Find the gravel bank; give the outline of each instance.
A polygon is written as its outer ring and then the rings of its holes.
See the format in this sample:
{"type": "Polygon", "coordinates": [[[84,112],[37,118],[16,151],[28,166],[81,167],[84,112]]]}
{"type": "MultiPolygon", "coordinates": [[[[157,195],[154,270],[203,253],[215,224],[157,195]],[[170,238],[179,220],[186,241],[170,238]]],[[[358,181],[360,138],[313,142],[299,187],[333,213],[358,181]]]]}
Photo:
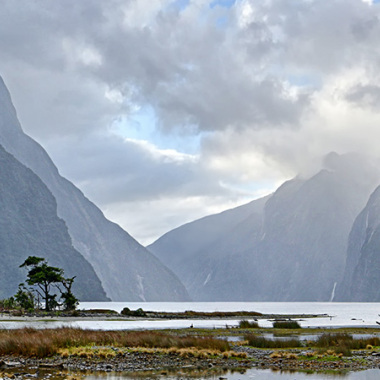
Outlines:
{"type": "Polygon", "coordinates": [[[246,359],[228,358],[219,357],[203,359],[193,357],[183,358],[178,355],[135,352],[119,354],[110,359],[73,357],[63,358],[59,357],[43,359],[25,358],[8,356],[0,358],[0,378],[11,378],[24,379],[34,377],[45,377],[49,374],[67,376],[67,371],[116,372],[163,371],[190,369],[206,371],[227,370],[242,370],[255,367],[263,369],[286,370],[311,370],[315,371],[338,370],[360,370],[376,368],[380,368],[380,353],[365,350],[355,351],[351,357],[328,357],[321,359],[302,359],[309,351],[301,350],[268,350],[258,349],[242,346],[236,346],[232,349],[237,352],[244,352],[248,355],[246,359]],[[284,356],[279,358],[270,357],[275,352],[284,356]]]}

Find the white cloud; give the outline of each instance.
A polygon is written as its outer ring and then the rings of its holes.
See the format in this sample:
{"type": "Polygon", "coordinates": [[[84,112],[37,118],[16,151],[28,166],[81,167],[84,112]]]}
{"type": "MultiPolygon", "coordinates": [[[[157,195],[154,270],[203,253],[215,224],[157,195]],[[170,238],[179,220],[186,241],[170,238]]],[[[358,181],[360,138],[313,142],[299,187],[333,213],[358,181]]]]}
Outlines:
{"type": "Polygon", "coordinates": [[[69,65],[73,65],[80,64],[86,67],[98,67],[102,64],[103,60],[101,55],[98,50],[93,47],[89,46],[84,43],[79,42],[72,39],[64,38],[62,41],[62,49],[67,61],[69,65]]]}
{"type": "Polygon", "coordinates": [[[240,0],[230,7],[210,7],[210,2],[205,0],[176,3],[168,0],[110,1],[93,0],[56,2],[45,0],[37,2],[4,0],[0,12],[0,71],[9,87],[25,130],[45,146],[62,172],[77,184],[114,219],[120,221],[130,232],[149,240],[153,235],[189,219],[260,195],[259,187],[271,191],[279,182],[300,172],[312,172],[318,165],[321,156],[333,150],[343,153],[354,149],[378,155],[380,82],[378,70],[380,59],[380,5],[362,0],[301,1],[285,0],[240,0]],[[143,110],[151,110],[151,115],[142,117],[143,110]]]}

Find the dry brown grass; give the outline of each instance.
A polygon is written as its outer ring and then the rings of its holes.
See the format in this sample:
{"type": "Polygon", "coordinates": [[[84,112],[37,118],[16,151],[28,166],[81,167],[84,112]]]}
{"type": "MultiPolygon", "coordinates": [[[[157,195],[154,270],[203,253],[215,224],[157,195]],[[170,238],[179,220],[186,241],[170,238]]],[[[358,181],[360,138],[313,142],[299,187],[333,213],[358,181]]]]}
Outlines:
{"type": "Polygon", "coordinates": [[[276,340],[268,339],[264,337],[254,334],[246,334],[244,337],[245,340],[248,341],[248,345],[259,348],[295,348],[302,347],[302,342],[297,338],[295,338],[287,340],[276,340]]]}
{"type": "Polygon", "coordinates": [[[296,360],[298,357],[298,355],[294,353],[287,353],[285,356],[286,359],[292,360],[296,360]]]}
{"type": "Polygon", "coordinates": [[[85,330],[65,327],[65,328],[39,330],[28,328],[13,330],[0,330],[0,355],[19,355],[27,357],[49,357],[59,352],[57,351],[65,348],[98,346],[159,348],[186,348],[209,349],[221,352],[228,351],[230,347],[227,341],[208,337],[180,336],[165,334],[157,332],[145,331],[136,332],[118,331],[101,331],[85,330]]]}
{"type": "Polygon", "coordinates": [[[58,349],[58,354],[63,358],[67,358],[71,356],[86,359],[109,359],[119,355],[117,354],[123,355],[127,353],[132,353],[134,352],[146,354],[162,354],[179,356],[183,358],[191,358],[204,359],[220,357],[225,359],[234,358],[246,359],[248,355],[244,352],[226,351],[222,352],[214,349],[199,349],[194,347],[182,348],[173,347],[169,348],[159,348],[139,347],[119,348],[116,352],[113,348],[107,347],[90,346],[88,347],[75,347],[58,349]]]}

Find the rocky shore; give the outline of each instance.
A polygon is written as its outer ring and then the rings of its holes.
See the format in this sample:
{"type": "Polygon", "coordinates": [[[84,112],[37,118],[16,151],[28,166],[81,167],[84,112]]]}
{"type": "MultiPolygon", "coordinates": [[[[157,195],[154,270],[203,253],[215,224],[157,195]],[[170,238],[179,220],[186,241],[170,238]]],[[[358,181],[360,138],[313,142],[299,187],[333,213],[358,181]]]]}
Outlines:
{"type": "Polygon", "coordinates": [[[44,378],[52,376],[67,377],[68,373],[103,372],[120,372],[135,373],[154,372],[159,374],[176,371],[200,371],[205,374],[223,373],[228,370],[237,370],[243,372],[248,369],[253,368],[281,370],[300,370],[317,371],[344,370],[348,371],[380,368],[380,352],[365,350],[356,351],[349,357],[326,356],[319,359],[308,358],[308,351],[296,349],[290,350],[278,350],[256,349],[245,346],[236,345],[231,348],[236,352],[245,353],[247,358],[228,357],[221,355],[208,358],[190,357],[183,357],[173,354],[138,352],[118,353],[115,347],[116,355],[111,358],[101,358],[97,357],[85,358],[74,356],[63,358],[59,356],[41,359],[8,356],[0,358],[0,378],[24,379],[33,377],[44,378]]]}

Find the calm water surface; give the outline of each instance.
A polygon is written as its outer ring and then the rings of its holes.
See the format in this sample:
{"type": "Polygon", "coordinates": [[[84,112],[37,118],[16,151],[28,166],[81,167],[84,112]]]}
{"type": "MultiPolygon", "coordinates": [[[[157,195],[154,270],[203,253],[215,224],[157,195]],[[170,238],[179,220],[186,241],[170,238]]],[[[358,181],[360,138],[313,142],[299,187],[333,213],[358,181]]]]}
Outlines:
{"type": "Polygon", "coordinates": [[[318,373],[285,372],[275,372],[271,370],[265,370],[251,369],[243,373],[237,372],[224,372],[206,376],[207,375],[188,374],[185,372],[172,373],[161,375],[150,374],[143,377],[136,375],[130,376],[126,374],[114,375],[115,374],[103,375],[94,375],[86,376],[86,380],[118,380],[155,379],[159,380],[164,379],[174,380],[185,379],[199,379],[218,380],[222,378],[230,380],[247,380],[251,379],[256,380],[301,380],[305,379],[312,380],[336,380],[340,379],[345,380],[376,380],[380,379],[380,370],[377,369],[358,372],[318,374],[318,373]]]}
{"type": "MultiPolygon", "coordinates": [[[[132,310],[140,308],[151,311],[184,311],[188,310],[199,311],[256,311],[265,314],[326,314],[325,318],[316,318],[301,320],[300,323],[302,327],[315,327],[319,326],[328,327],[350,326],[367,327],[380,327],[375,321],[380,321],[380,303],[338,303],[296,302],[188,302],[184,303],[180,302],[162,302],[158,303],[154,302],[143,303],[113,302],[105,302],[103,303],[81,303],[79,307],[88,309],[93,308],[107,308],[120,312],[124,307],[128,307],[132,310]]],[[[199,321],[194,321],[194,327],[224,327],[225,321],[216,320],[210,321],[199,321]]],[[[189,321],[168,321],[173,323],[173,327],[187,326],[189,321]]],[[[272,322],[265,320],[261,320],[258,324],[263,327],[272,327],[272,322]]],[[[239,320],[234,321],[228,321],[228,325],[237,325],[239,320]]],[[[156,322],[151,325],[154,326],[156,322]]]]}
{"type": "MultiPolygon", "coordinates": [[[[255,311],[267,314],[326,314],[326,317],[300,320],[301,327],[337,327],[346,326],[369,327],[380,327],[375,321],[380,321],[380,303],[326,303],[304,302],[189,302],[148,302],[144,303],[118,302],[84,302],[79,304],[79,309],[110,309],[120,312],[125,306],[133,310],[140,308],[151,311],[184,311],[188,310],[201,311],[255,311]]],[[[64,322],[56,321],[52,318],[51,322],[0,322],[0,328],[18,328],[25,325],[37,328],[69,326],[91,329],[115,330],[122,329],[146,329],[179,328],[189,327],[192,323],[194,327],[205,328],[235,326],[239,323],[240,319],[232,320],[172,320],[152,321],[148,320],[112,321],[86,321],[64,322]]],[[[258,324],[262,327],[271,327],[273,322],[266,320],[260,320],[258,324]]]]}

